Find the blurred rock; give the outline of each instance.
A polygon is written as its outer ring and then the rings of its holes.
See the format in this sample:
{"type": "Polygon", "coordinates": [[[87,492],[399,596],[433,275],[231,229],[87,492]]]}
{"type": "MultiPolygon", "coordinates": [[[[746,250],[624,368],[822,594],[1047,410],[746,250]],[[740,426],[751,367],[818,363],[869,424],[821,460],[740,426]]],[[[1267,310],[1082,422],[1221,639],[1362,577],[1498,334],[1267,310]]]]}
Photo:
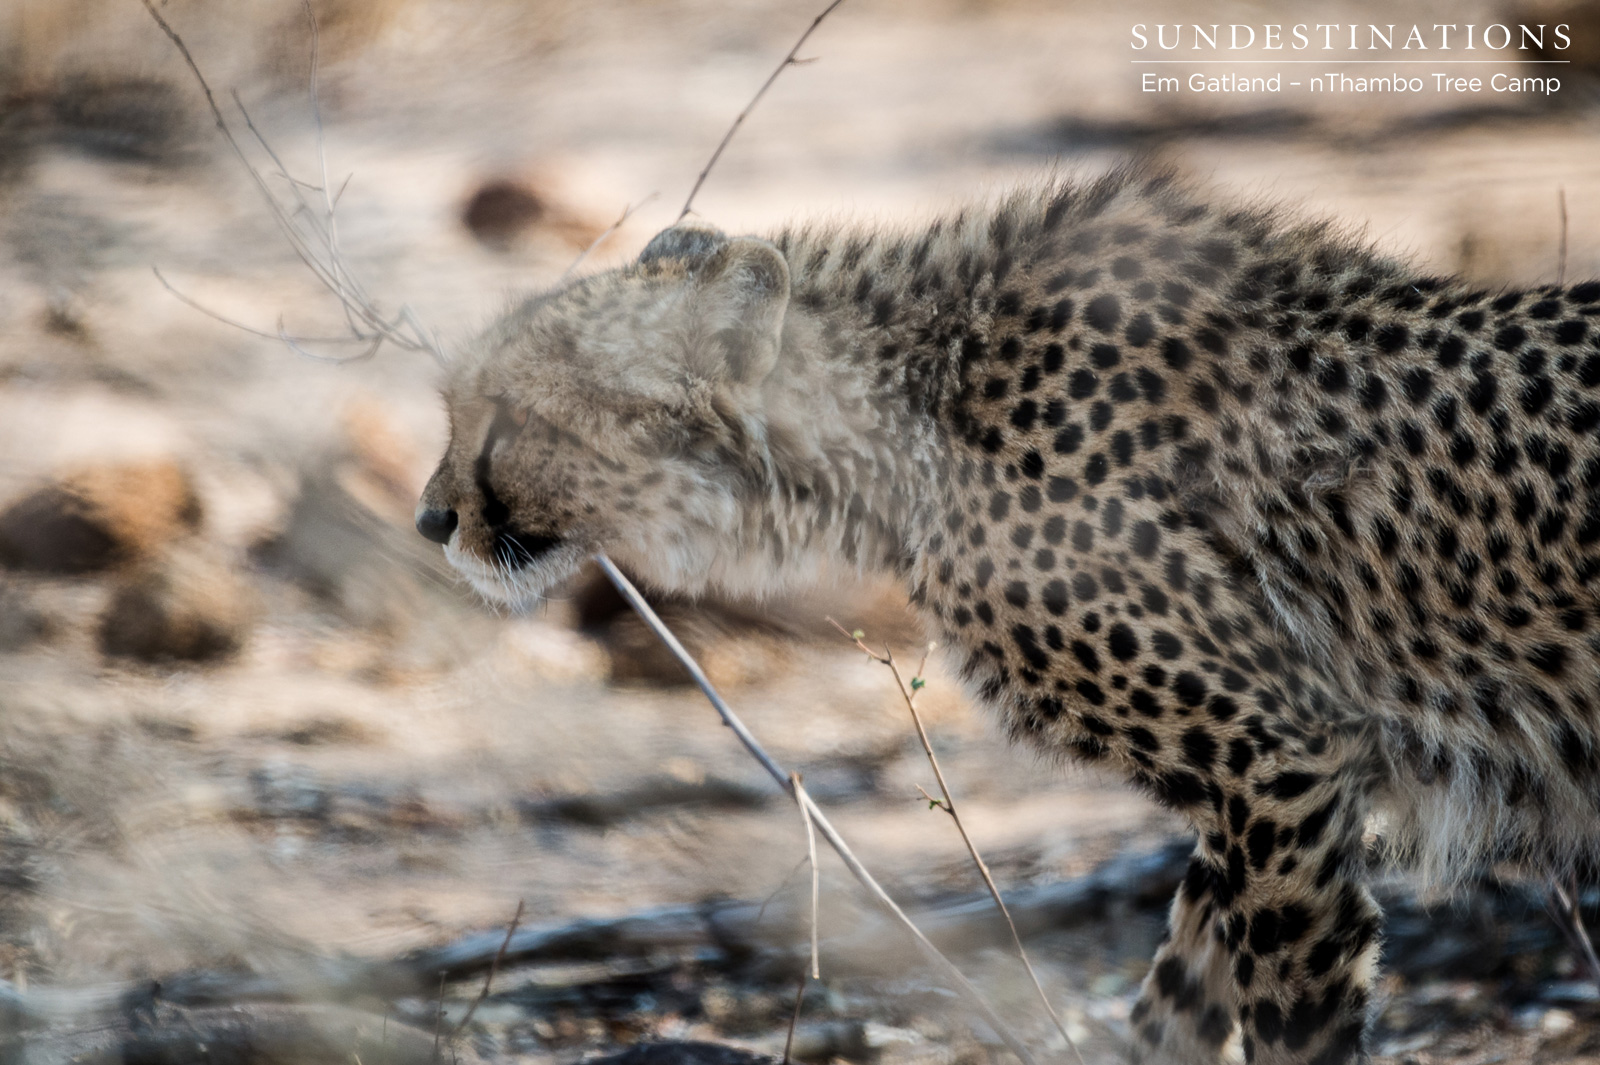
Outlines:
{"type": "Polygon", "coordinates": [[[136,77],[109,78],[79,74],[59,84],[49,98],[49,139],[107,158],[151,163],[180,161],[196,127],[183,95],[165,81],[136,77]]]}
{"type": "Polygon", "coordinates": [[[484,182],[469,198],[461,216],[463,223],[481,243],[502,251],[528,230],[546,220],[549,209],[543,197],[525,184],[505,179],[484,182]]]}
{"type": "Polygon", "coordinates": [[[462,210],[462,222],[478,241],[496,251],[504,252],[536,232],[547,234],[574,247],[588,247],[606,228],[564,208],[534,182],[512,178],[495,178],[482,182],[468,198],[462,210]]]}
{"type": "Polygon", "coordinates": [[[0,565],[55,574],[87,574],[152,556],[167,544],[198,529],[202,519],[202,506],[188,473],[173,461],[157,461],[137,464],[93,466],[65,476],[32,492],[0,511],[0,565]]]}
{"type": "Polygon", "coordinates": [[[99,643],[104,654],[152,662],[173,661],[205,662],[229,655],[240,647],[255,616],[255,599],[249,588],[226,566],[195,551],[172,554],[136,572],[117,589],[99,624],[99,643]]]}

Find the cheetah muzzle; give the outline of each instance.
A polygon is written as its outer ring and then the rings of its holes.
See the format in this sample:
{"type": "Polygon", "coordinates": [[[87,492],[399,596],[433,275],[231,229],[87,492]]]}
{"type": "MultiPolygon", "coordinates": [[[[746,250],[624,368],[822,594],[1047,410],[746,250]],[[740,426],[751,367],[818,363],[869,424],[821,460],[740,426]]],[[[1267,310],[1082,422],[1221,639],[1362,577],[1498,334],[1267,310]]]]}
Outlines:
{"type": "Polygon", "coordinates": [[[1600,282],[1491,292],[1419,274],[1319,225],[1205,200],[1166,175],[1131,168],[1090,184],[1052,184],[906,232],[797,227],[763,240],[681,225],[656,236],[637,262],[528,301],[495,324],[453,368],[446,390],[452,441],[419,506],[418,526],[486,596],[533,600],[599,550],[668,589],[760,595],[842,571],[896,573],[1011,735],[1052,752],[1113,766],[1194,824],[1200,839],[1132,1020],[1141,1061],[1214,1062],[1235,1035],[1256,1063],[1361,1061],[1381,920],[1366,883],[1368,819],[1382,817],[1386,855],[1446,881],[1490,860],[1556,873],[1594,859],[1600,786],[1600,329],[1600,282]]]}

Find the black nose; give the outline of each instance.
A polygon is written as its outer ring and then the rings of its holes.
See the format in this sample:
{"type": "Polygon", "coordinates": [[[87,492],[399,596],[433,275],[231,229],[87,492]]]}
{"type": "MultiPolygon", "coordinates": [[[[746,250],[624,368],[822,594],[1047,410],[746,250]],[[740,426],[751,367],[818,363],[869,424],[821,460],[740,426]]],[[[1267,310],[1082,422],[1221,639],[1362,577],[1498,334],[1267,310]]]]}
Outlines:
{"type": "Polygon", "coordinates": [[[415,523],[418,532],[428,540],[442,545],[447,544],[458,523],[457,513],[453,510],[425,509],[417,515],[415,523]]]}

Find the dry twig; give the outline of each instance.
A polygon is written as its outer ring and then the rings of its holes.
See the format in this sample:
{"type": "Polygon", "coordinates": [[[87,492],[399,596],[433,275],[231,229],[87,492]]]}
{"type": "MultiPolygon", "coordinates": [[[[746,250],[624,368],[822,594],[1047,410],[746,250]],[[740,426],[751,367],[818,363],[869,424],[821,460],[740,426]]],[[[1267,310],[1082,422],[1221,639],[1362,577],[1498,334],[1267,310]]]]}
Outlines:
{"type": "Polygon", "coordinates": [[[439,985],[436,1000],[436,1010],[433,1035],[433,1061],[437,1062],[441,1043],[446,977],[445,972],[441,971],[439,977],[439,985]]]}
{"type": "Polygon", "coordinates": [[[951,817],[989,893],[1005,919],[1016,952],[1026,969],[1040,1000],[1058,1031],[1072,1050],[1080,1065],[1084,1065],[1083,1056],[1049,999],[1036,972],[1012,917],[1003,899],[991,872],[971,838],[962,820],[915,703],[916,695],[925,685],[923,677],[928,655],[935,645],[929,645],[914,675],[907,681],[888,647],[879,652],[869,647],[861,630],[848,631],[830,616],[827,621],[870,658],[889,668],[911,716],[917,735],[940,788],[942,799],[935,799],[919,787],[919,791],[932,807],[938,807],[951,817]]]}
{"type": "Polygon", "coordinates": [[[1558,270],[1556,282],[1557,286],[1563,285],[1566,270],[1568,250],[1568,215],[1564,187],[1559,187],[1558,196],[1560,230],[1558,257],[1558,270]]]}
{"type": "Polygon", "coordinates": [[[253,183],[293,251],[318,280],[338,301],[350,334],[337,337],[301,337],[290,334],[281,323],[275,333],[252,328],[209,310],[179,292],[157,271],[158,280],[182,301],[218,320],[257,335],[278,339],[300,354],[318,360],[339,362],[360,361],[373,357],[385,341],[405,350],[429,353],[441,365],[446,361],[436,337],[423,326],[409,306],[403,306],[391,317],[386,317],[347,267],[340,245],[335,208],[349,178],[334,192],[328,180],[317,83],[319,36],[309,0],[304,5],[312,33],[310,95],[315,125],[321,182],[306,182],[291,175],[276,151],[257,127],[236,91],[231,97],[248,132],[275,168],[270,174],[285,183],[289,193],[288,203],[279,197],[232,130],[206,77],[180,34],[161,16],[152,0],[141,0],[149,15],[177,49],[202,92],[216,126],[253,183]],[[306,344],[355,345],[362,349],[353,355],[329,357],[308,351],[306,344]],[[319,194],[320,205],[314,205],[307,193],[319,194]]]}
{"type": "Polygon", "coordinates": [[[478,994],[459,1023],[453,1029],[449,1038],[452,1043],[461,1035],[490,991],[492,983],[504,958],[524,912],[524,902],[519,900],[516,910],[509,924],[503,941],[487,972],[482,986],[478,994]]]}
{"type": "Polygon", "coordinates": [[[801,773],[793,770],[790,774],[790,786],[797,799],[797,807],[800,811],[807,838],[808,858],[811,870],[810,953],[810,965],[798,978],[795,1001],[785,1041],[783,1065],[790,1065],[793,1043],[803,1003],[808,979],[820,979],[819,948],[820,869],[817,858],[815,832],[807,804],[809,797],[805,793],[801,773]]]}
{"type": "Polygon", "coordinates": [[[870,873],[804,789],[794,789],[788,774],[763,748],[706,677],[704,671],[626,577],[605,554],[594,557],[617,590],[685,668],[726,725],[779,786],[789,793],[804,809],[813,824],[869,893],[912,937],[929,961],[947,978],[1007,1046],[1025,1065],[1036,1065],[1031,1051],[999,1016],[958,968],[928,939],[870,873]]]}
{"type": "Polygon", "coordinates": [[[1579,886],[1575,873],[1565,887],[1559,880],[1551,880],[1551,891],[1558,908],[1564,932],[1583,955],[1591,978],[1600,988],[1600,958],[1589,934],[1578,906],[1579,886]]]}
{"type": "Polygon", "coordinates": [[[809,974],[812,979],[820,979],[819,950],[819,931],[820,871],[818,861],[814,826],[808,810],[809,796],[805,794],[801,775],[797,772],[790,772],[791,789],[798,798],[804,796],[805,801],[797,802],[807,836],[808,856],[811,869],[811,912],[810,959],[809,974]]]}
{"type": "Polygon", "coordinates": [[[734,120],[697,178],[678,216],[679,222],[690,213],[694,199],[731,140],[747,117],[783,71],[792,65],[800,65],[805,62],[796,58],[800,48],[818,27],[844,0],[832,0],[822,12],[816,16],[806,30],[802,33],[788,53],[734,120]]]}
{"type": "Polygon", "coordinates": [[[793,1044],[803,1003],[807,982],[810,977],[810,973],[802,972],[797,982],[796,995],[786,1035],[782,1061],[782,1065],[791,1065],[793,1044]]]}
{"type": "Polygon", "coordinates": [[[558,287],[566,281],[590,255],[621,228],[635,212],[655,199],[658,194],[654,192],[637,203],[626,205],[621,215],[586,247],[579,254],[558,278],[555,287],[558,287]]]}

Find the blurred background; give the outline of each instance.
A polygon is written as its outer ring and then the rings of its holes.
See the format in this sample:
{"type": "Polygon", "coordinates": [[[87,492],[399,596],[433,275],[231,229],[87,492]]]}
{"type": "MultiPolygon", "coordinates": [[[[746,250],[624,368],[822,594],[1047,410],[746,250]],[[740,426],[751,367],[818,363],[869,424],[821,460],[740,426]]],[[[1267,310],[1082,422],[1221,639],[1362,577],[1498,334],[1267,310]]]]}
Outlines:
{"type": "MultiPolygon", "coordinates": [[[[592,574],[526,617],[501,615],[479,603],[410,529],[412,504],[446,440],[432,359],[389,347],[364,364],[334,365],[297,355],[270,335],[339,333],[344,317],[282,238],[176,52],[136,0],[0,0],[0,1005],[48,990],[100,988],[99,1011],[69,997],[55,1016],[62,1030],[89,1023],[133,989],[201,973],[302,979],[335,958],[391,959],[504,927],[521,900],[528,926],[750,900],[764,946],[662,940],[506,968],[456,1053],[562,1063],[647,1038],[709,1038],[781,1050],[806,923],[803,827],[651,638],[592,574]],[[175,298],[151,268],[190,299],[267,337],[227,326],[175,298]]],[[[907,225],[1053,172],[1091,175],[1135,156],[1167,161],[1224,195],[1334,218],[1427,273],[1460,273],[1492,286],[1555,281],[1600,273],[1600,5],[1564,2],[1213,3],[1016,0],[849,0],[824,23],[750,118],[696,199],[698,214],[733,232],[825,216],[907,225]],[[1130,25],[1187,22],[1568,23],[1573,44],[1560,76],[1556,95],[1142,93],[1130,25]]],[[[621,264],[673,218],[718,138],[816,12],[792,0],[315,0],[326,160],[346,264],[385,309],[409,305],[451,351],[523,293],[549,285],[632,204],[638,209],[581,267],[621,264]]],[[[916,793],[934,785],[891,677],[828,628],[829,614],[914,662],[924,642],[898,591],[886,587],[824,589],[787,603],[659,602],[774,755],[796,768],[898,898],[931,909],[982,890],[950,823],[916,793]]],[[[1047,987],[1091,1061],[1108,1060],[1160,930],[1167,882],[1125,862],[1183,834],[1181,825],[1114,781],[1010,751],[934,657],[921,704],[968,822],[1003,887],[1040,892],[1101,868],[1124,877],[1083,922],[1045,920],[1030,942],[1047,987]]],[[[1418,926],[1439,951],[1389,976],[1377,1047],[1385,1062],[1598,1061],[1600,1006],[1577,947],[1544,914],[1537,886],[1490,892],[1515,922],[1418,926]]],[[[808,995],[799,1050],[808,1060],[981,1062],[1005,1056],[910,954],[884,948],[841,867],[824,858],[823,984],[808,995]]],[[[243,138],[234,92],[292,175],[320,182],[308,20],[298,0],[164,0],[158,9],[183,36],[243,138]]],[[[960,960],[1045,1055],[1065,1052],[1000,941],[978,937],[960,960]]],[[[366,989],[347,1002],[431,1030],[440,994],[366,989]]],[[[36,1017],[0,1009],[0,1059],[20,1045],[52,1030],[36,1017]]],[[[477,975],[443,987],[445,1017],[458,1021],[479,987],[477,975]]]]}

